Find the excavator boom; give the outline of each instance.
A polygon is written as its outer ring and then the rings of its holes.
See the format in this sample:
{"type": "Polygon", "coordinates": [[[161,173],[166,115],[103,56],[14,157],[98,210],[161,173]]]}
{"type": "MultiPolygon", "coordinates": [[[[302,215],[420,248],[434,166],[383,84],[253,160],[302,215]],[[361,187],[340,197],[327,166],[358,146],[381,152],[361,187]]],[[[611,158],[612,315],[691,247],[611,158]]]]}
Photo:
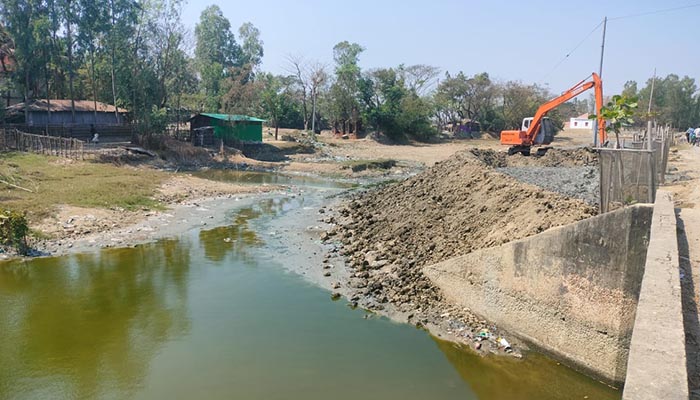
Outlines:
{"type": "Polygon", "coordinates": [[[574,86],[559,96],[541,105],[536,112],[534,118],[526,131],[519,130],[505,131],[501,131],[501,144],[514,146],[510,149],[515,149],[519,151],[527,149],[528,153],[530,147],[536,144],[535,139],[541,127],[543,118],[553,109],[592,88],[595,89],[596,112],[598,123],[598,137],[601,144],[605,143],[607,139],[605,128],[605,122],[600,115],[600,111],[603,103],[602,82],[600,78],[596,73],[592,73],[592,80],[585,79],[574,86]]]}

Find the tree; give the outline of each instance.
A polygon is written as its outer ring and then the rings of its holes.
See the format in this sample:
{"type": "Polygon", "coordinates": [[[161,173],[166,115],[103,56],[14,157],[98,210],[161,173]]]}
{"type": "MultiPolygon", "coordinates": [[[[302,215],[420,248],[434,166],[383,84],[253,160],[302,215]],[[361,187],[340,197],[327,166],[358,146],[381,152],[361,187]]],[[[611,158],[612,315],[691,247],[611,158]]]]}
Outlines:
{"type": "Polygon", "coordinates": [[[359,83],[360,96],[364,107],[363,112],[363,117],[375,130],[383,132],[394,140],[402,140],[407,137],[425,141],[431,138],[435,132],[431,125],[430,117],[433,113],[432,106],[429,101],[419,96],[414,86],[408,86],[403,76],[402,66],[398,68],[378,69],[364,74],[359,83]]]}
{"type": "MultiPolygon", "coordinates": [[[[11,63],[14,58],[14,44],[9,34],[6,30],[4,26],[0,25],[0,70],[2,73],[2,86],[0,90],[4,92],[6,97],[6,107],[11,106],[11,94],[12,88],[11,71],[9,63],[11,63]]],[[[1,109],[4,115],[4,107],[0,107],[0,111],[1,109]]]]}
{"type": "Polygon", "coordinates": [[[287,55],[287,70],[291,75],[293,79],[292,85],[294,98],[298,101],[303,123],[304,130],[308,130],[310,120],[312,131],[315,131],[315,121],[317,100],[321,89],[328,79],[325,65],[317,62],[311,62],[299,55],[287,55]]]}
{"type": "MultiPolygon", "coordinates": [[[[317,106],[319,94],[326,84],[328,80],[328,75],[326,71],[326,66],[320,63],[315,63],[308,66],[307,70],[308,78],[310,85],[312,104],[312,114],[311,116],[312,132],[316,132],[317,106]]],[[[306,130],[306,123],[305,128],[306,130]]]]}
{"type": "MultiPolygon", "coordinates": [[[[615,131],[616,139],[616,148],[621,148],[619,136],[622,126],[634,124],[633,116],[638,104],[637,99],[633,97],[632,98],[621,95],[614,95],[610,101],[605,106],[601,107],[600,116],[606,121],[609,130],[615,131]]],[[[589,119],[596,119],[599,117],[595,115],[590,115],[589,119]]]]}
{"type": "Polygon", "coordinates": [[[248,64],[252,65],[252,70],[256,70],[261,64],[264,53],[263,46],[263,42],[260,38],[260,31],[251,22],[245,22],[239,29],[239,38],[241,42],[241,52],[240,61],[241,65],[248,64]]]}
{"type": "Polygon", "coordinates": [[[338,122],[342,127],[342,133],[358,131],[359,107],[357,100],[359,92],[358,83],[360,78],[361,72],[359,65],[359,55],[364,51],[363,47],[356,43],[351,43],[344,41],[335,45],[333,49],[334,55],[336,79],[335,83],[331,86],[331,95],[333,98],[334,129],[338,130],[338,122]]]}
{"type": "MultiPolygon", "coordinates": [[[[656,78],[654,85],[654,95],[652,107],[652,116],[647,116],[656,119],[657,123],[671,125],[678,128],[686,128],[690,126],[694,126],[699,122],[697,114],[697,104],[698,98],[697,94],[698,88],[694,79],[687,76],[681,78],[674,74],[670,74],[664,78],[656,78]]],[[[638,91],[639,104],[640,106],[636,114],[638,120],[645,121],[651,92],[652,78],[646,82],[646,86],[638,91]]]]}
{"type": "Polygon", "coordinates": [[[637,96],[638,91],[637,86],[637,82],[635,81],[631,81],[631,80],[625,82],[622,93],[620,93],[624,96],[631,97],[637,96]]]}
{"type": "Polygon", "coordinates": [[[261,98],[261,102],[263,113],[275,129],[275,140],[278,140],[278,134],[280,122],[291,106],[292,98],[288,90],[293,78],[278,76],[267,73],[262,75],[260,80],[262,87],[261,98]]]}
{"type": "Polygon", "coordinates": [[[300,103],[303,119],[304,130],[308,129],[309,116],[308,105],[310,86],[311,86],[310,77],[307,71],[307,63],[302,56],[289,55],[286,57],[287,61],[287,70],[294,76],[295,96],[300,103]]]}
{"type": "Polygon", "coordinates": [[[250,63],[240,67],[236,67],[230,68],[227,76],[222,84],[221,91],[222,91],[221,108],[225,113],[238,114],[257,115],[262,112],[260,98],[262,89],[262,84],[258,78],[254,81],[249,80],[252,73],[250,63]]]}
{"type": "Polygon", "coordinates": [[[26,108],[30,99],[38,93],[38,79],[42,65],[42,59],[36,55],[40,48],[41,34],[37,35],[37,27],[43,11],[41,1],[37,0],[24,1],[20,0],[8,0],[2,3],[2,15],[8,34],[13,38],[14,46],[14,57],[17,62],[17,80],[23,90],[26,108]]]}
{"type": "Polygon", "coordinates": [[[423,96],[432,88],[439,73],[439,68],[433,66],[421,64],[406,66],[402,64],[397,68],[397,72],[401,77],[408,89],[415,93],[419,96],[423,96]]]}
{"type": "Polygon", "coordinates": [[[92,96],[94,107],[93,115],[94,119],[93,123],[97,124],[97,86],[98,82],[96,74],[97,55],[99,43],[107,30],[107,24],[108,18],[103,7],[98,3],[91,0],[78,0],[78,8],[79,12],[78,25],[78,43],[82,51],[87,52],[87,56],[90,64],[89,83],[92,89],[92,96]]]}
{"type": "Polygon", "coordinates": [[[200,21],[195,28],[196,45],[195,50],[195,57],[201,81],[201,88],[206,98],[205,107],[211,111],[219,111],[221,99],[220,93],[222,81],[226,78],[227,71],[234,67],[242,67],[241,56],[241,49],[231,31],[231,25],[228,19],[224,17],[222,12],[218,6],[213,5],[206,8],[200,15],[200,21]]]}
{"type": "Polygon", "coordinates": [[[519,82],[510,81],[504,84],[500,92],[502,99],[501,105],[504,125],[504,129],[519,129],[521,125],[523,118],[534,116],[536,109],[550,97],[546,90],[536,85],[525,85],[519,82]]]}

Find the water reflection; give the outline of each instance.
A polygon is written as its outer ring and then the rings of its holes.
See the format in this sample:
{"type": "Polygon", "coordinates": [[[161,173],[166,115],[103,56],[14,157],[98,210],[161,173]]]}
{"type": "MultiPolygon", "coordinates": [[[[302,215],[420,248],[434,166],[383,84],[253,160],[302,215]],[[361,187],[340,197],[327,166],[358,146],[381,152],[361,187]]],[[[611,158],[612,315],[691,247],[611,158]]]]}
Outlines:
{"type": "Polygon", "coordinates": [[[237,259],[248,262],[253,262],[253,257],[250,253],[251,249],[261,246],[262,242],[254,229],[250,227],[250,222],[264,215],[271,216],[277,216],[290,207],[303,205],[303,198],[282,197],[261,200],[255,205],[241,209],[235,213],[231,225],[200,231],[199,236],[200,244],[204,250],[205,257],[214,262],[222,262],[229,253],[237,259]]]}
{"type": "Polygon", "coordinates": [[[98,398],[104,391],[132,393],[145,377],[151,359],[162,343],[191,329],[186,307],[187,299],[186,283],[190,266],[190,247],[185,243],[169,240],[133,249],[110,250],[95,254],[81,254],[70,257],[39,259],[30,262],[18,261],[0,265],[0,398],[98,398]]]}
{"type": "Polygon", "coordinates": [[[292,176],[273,173],[242,171],[214,169],[206,170],[194,172],[193,175],[201,178],[226,182],[233,182],[241,184],[264,185],[264,184],[275,185],[291,185],[306,186],[326,188],[350,188],[355,186],[354,184],[322,179],[321,178],[302,176],[292,176]]]}
{"type": "Polygon", "coordinates": [[[572,370],[536,353],[529,353],[526,360],[521,360],[504,357],[481,357],[474,352],[452,343],[433,337],[433,339],[452,365],[469,385],[479,399],[529,399],[550,400],[574,398],[605,399],[618,399],[622,396],[620,392],[603,385],[592,385],[590,381],[582,379],[581,375],[572,370]]]}

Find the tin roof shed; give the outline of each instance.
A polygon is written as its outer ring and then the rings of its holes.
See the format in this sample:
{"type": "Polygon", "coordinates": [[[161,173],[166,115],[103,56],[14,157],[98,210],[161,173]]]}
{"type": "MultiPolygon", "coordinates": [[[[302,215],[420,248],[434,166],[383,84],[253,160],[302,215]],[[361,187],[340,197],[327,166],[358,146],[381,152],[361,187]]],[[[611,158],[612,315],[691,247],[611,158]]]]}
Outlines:
{"type": "Polygon", "coordinates": [[[247,141],[262,142],[262,124],[265,120],[245,115],[241,115],[206,113],[199,113],[189,119],[191,131],[204,127],[213,127],[214,131],[214,138],[223,139],[226,144],[230,144],[235,141],[247,141]]]}

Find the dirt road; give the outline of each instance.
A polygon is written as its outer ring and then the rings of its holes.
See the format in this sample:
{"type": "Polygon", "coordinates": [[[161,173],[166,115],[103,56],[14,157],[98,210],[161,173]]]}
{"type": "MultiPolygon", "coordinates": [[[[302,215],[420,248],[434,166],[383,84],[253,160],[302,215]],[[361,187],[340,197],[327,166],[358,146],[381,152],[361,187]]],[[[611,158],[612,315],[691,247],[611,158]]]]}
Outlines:
{"type": "Polygon", "coordinates": [[[686,335],[686,352],[688,368],[689,384],[692,399],[700,399],[700,319],[698,313],[698,304],[700,304],[700,147],[691,147],[687,145],[681,145],[681,149],[676,153],[672,154],[669,167],[678,169],[674,173],[674,179],[681,179],[669,187],[674,193],[678,226],[678,239],[680,262],[682,271],[681,278],[683,301],[684,322],[686,335]]]}

